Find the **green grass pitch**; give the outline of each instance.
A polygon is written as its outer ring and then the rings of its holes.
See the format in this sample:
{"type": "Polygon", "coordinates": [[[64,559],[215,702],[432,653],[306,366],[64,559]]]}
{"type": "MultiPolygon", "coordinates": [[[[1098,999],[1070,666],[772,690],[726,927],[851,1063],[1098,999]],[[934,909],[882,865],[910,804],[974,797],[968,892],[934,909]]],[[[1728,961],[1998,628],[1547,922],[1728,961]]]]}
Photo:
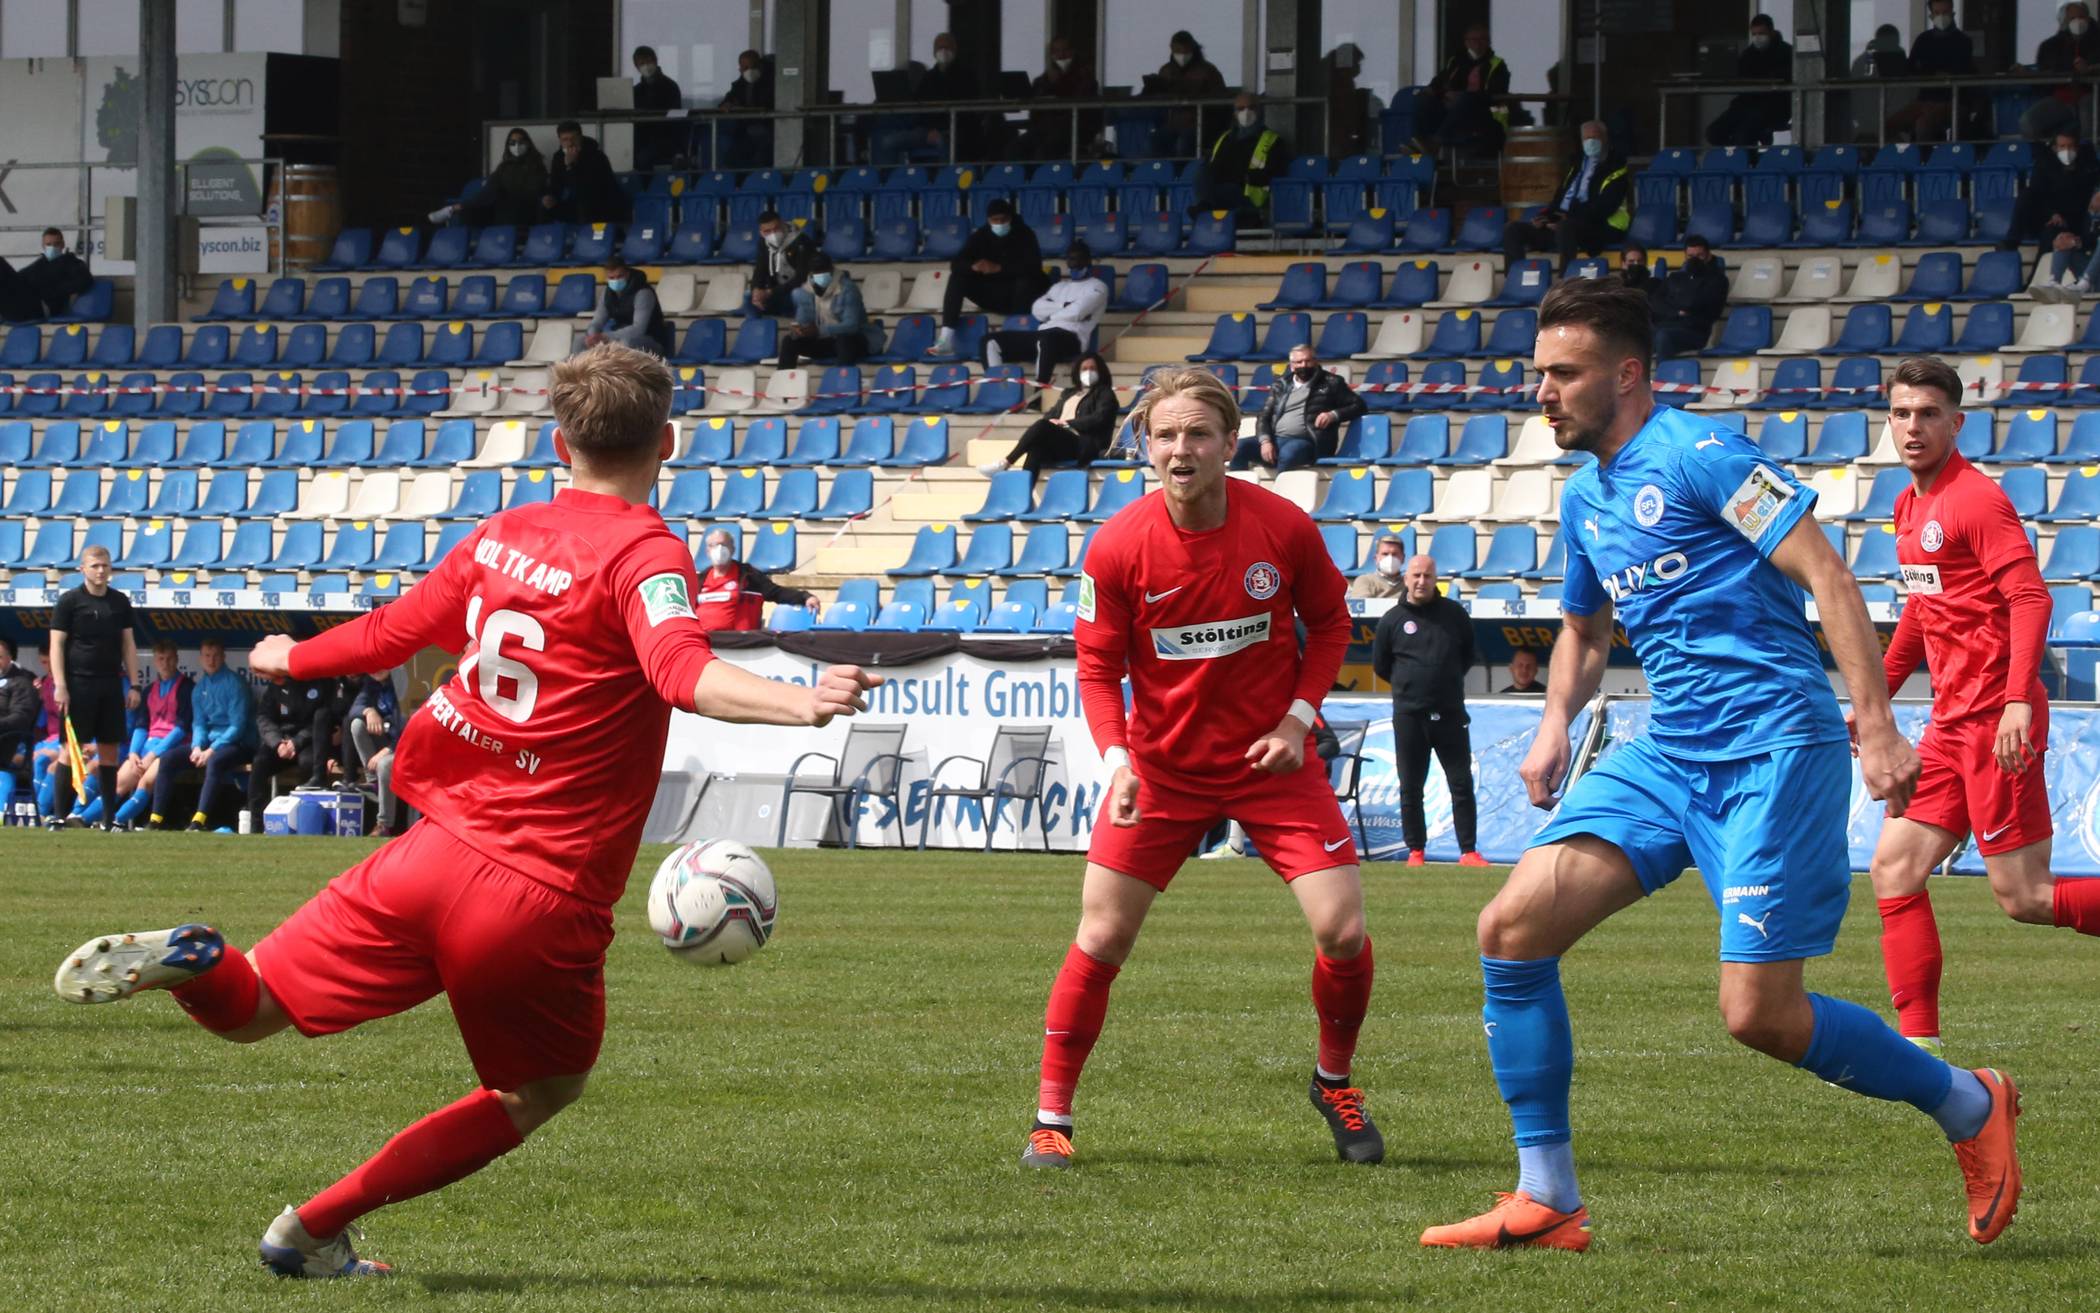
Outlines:
{"type": "MultiPolygon", "coordinates": [[[[661,848],[644,851],[608,963],[610,1032],[589,1094],[520,1151],[451,1189],[368,1216],[366,1251],[397,1265],[390,1283],[291,1285],[265,1275],[253,1247],[269,1218],[353,1166],[405,1123],[467,1092],[473,1081],[442,1003],[316,1043],[286,1035],[247,1049],[215,1042],[158,996],[98,1009],[62,1004],[48,986],[59,957],[90,934],[207,919],[248,944],[370,845],[320,840],[8,832],[0,833],[0,1104],[0,1276],[8,1309],[186,1308],[1069,1310],[2091,1308],[2100,1302],[2100,1100],[2093,943],[2004,920],[1979,880],[1935,882],[1948,956],[1945,1027],[1957,1060],[2003,1066],[2022,1083],[2027,1190],[2017,1224],[1988,1250],[1967,1241],[1955,1162],[1933,1125],[1912,1110],[1848,1095],[1731,1044],[1715,1015],[1714,912],[1693,879],[1616,919],[1566,960],[1577,1042],[1576,1146],[1597,1235],[1589,1254],[1423,1252],[1419,1229],[1479,1210],[1514,1179],[1508,1125],[1483,1053],[1472,923],[1500,873],[1374,868],[1368,885],[1379,978],[1357,1068],[1389,1146],[1382,1168],[1343,1168],[1305,1094],[1313,1047],[1307,935],[1287,893],[1255,862],[1193,863],[1158,909],[1118,989],[1078,1103],[1080,1165],[1068,1174],[1024,1174],[1016,1162],[1033,1104],[1043,998],[1077,916],[1076,857],[769,852],[783,892],[778,938],[750,964],[706,971],[674,962],[647,932],[637,903],[661,848]]],[[[1862,880],[1838,955],[1810,970],[1811,986],[1885,1008],[1871,895],[1862,880]]]]}

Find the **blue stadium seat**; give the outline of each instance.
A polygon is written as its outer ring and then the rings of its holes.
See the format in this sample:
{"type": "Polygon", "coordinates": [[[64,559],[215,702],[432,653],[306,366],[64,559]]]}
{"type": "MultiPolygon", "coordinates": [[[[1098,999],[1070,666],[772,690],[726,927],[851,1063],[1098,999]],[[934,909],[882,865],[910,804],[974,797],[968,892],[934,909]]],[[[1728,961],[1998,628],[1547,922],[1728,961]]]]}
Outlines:
{"type": "Polygon", "coordinates": [[[2026,407],[2038,404],[2054,404],[2070,392],[2067,356],[2053,354],[2028,355],[2022,362],[2014,382],[2019,386],[2006,391],[1990,404],[2000,407],[2026,407]]]}
{"type": "Polygon", "coordinates": [[[425,320],[442,318],[446,316],[449,286],[445,277],[432,275],[412,280],[401,304],[388,318],[425,320]]]}
{"type": "Polygon", "coordinates": [[[1893,520],[1896,499],[1903,488],[1910,486],[1911,479],[1908,470],[1900,466],[1884,467],[1876,473],[1866,498],[1859,508],[1839,518],[1849,522],[1887,522],[1893,520]]]}
{"type": "Polygon", "coordinates": [[[1397,228],[1396,218],[1401,209],[1380,207],[1370,210],[1356,217],[1351,223],[1342,242],[1335,250],[1342,253],[1374,254],[1389,251],[1394,245],[1397,228]]]}
{"type": "Polygon", "coordinates": [[[829,463],[834,469],[858,467],[871,467],[882,464],[894,456],[895,420],[887,415],[867,415],[855,421],[848,440],[837,457],[829,463]]]}
{"type": "Polygon", "coordinates": [[[957,531],[952,525],[929,525],[918,530],[906,563],[886,572],[892,578],[924,576],[947,572],[955,564],[957,531]]]}
{"type": "Polygon", "coordinates": [[[590,273],[570,273],[562,277],[544,309],[538,312],[537,317],[554,318],[577,318],[591,315],[595,310],[598,292],[598,277],[590,273]]]}
{"type": "Polygon", "coordinates": [[[1447,524],[1439,527],[1432,537],[1426,553],[1436,561],[1440,577],[1459,577],[1477,566],[1477,545],[1475,529],[1471,524],[1447,524]]]}
{"type": "Polygon", "coordinates": [[[376,327],[368,323],[347,324],[339,329],[326,361],[328,365],[346,369],[366,367],[373,363],[377,350],[376,327]]]}
{"type": "Polygon", "coordinates": [[[234,518],[277,519],[285,517],[296,507],[299,483],[299,472],[295,470],[273,470],[264,473],[255,487],[247,509],[231,513],[234,518]]]}
{"type": "Polygon", "coordinates": [[[87,360],[87,364],[112,369],[130,368],[135,362],[136,333],[132,325],[113,324],[104,327],[97,336],[93,349],[87,360]]]}
{"type": "Polygon", "coordinates": [[[197,329],[191,335],[181,363],[192,369],[215,369],[225,367],[230,357],[230,334],[227,328],[215,325],[197,329]]]}
{"type": "Polygon", "coordinates": [[[772,464],[785,467],[822,465],[836,459],[839,453],[839,424],[836,416],[818,416],[804,419],[797,430],[793,446],[789,452],[772,464]]]}
{"type": "Polygon", "coordinates": [[[456,488],[454,501],[450,507],[434,514],[432,518],[442,520],[480,520],[495,514],[500,508],[501,490],[501,472],[494,470],[473,470],[465,472],[456,488]]]}
{"type": "Polygon", "coordinates": [[[2025,464],[2047,461],[2056,455],[2058,443],[2058,419],[2055,410],[2039,407],[2015,410],[2003,441],[1999,448],[1978,458],[1979,463],[1998,464],[2025,464]]]}
{"type": "Polygon", "coordinates": [[[1289,265],[1274,297],[1257,305],[1257,309],[1267,311],[1281,309],[1298,310],[1314,308],[1327,300],[1327,266],[1320,262],[1299,262],[1289,265]]]}
{"type": "Polygon", "coordinates": [[[1458,308],[1445,311],[1439,318],[1429,343],[1417,353],[1420,357],[1435,358],[1465,357],[1475,353],[1481,348],[1483,316],[1477,309],[1458,308]]]}
{"type": "Polygon", "coordinates": [[[960,558],[937,572],[943,576],[956,577],[988,577],[1011,566],[1013,559],[1013,539],[1011,526],[1006,523],[983,523],[974,528],[960,558]]]}
{"type": "Polygon", "coordinates": [[[610,223],[577,224],[571,231],[571,245],[566,257],[560,263],[570,265],[602,266],[613,252],[615,228],[610,223]]]}
{"type": "Polygon", "coordinates": [[[59,324],[98,324],[108,322],[114,315],[115,288],[113,281],[107,278],[93,278],[88,288],[77,295],[66,310],[51,317],[51,322],[59,324]]]}
{"type": "Polygon", "coordinates": [[[726,463],[732,458],[735,433],[734,421],[725,417],[714,417],[695,421],[690,427],[690,437],[685,450],[670,461],[667,467],[672,469],[707,468],[726,463]]]}
{"type": "Polygon", "coordinates": [[[804,513],[802,518],[814,521],[844,521],[867,515],[872,508],[873,496],[872,473],[866,469],[845,469],[837,472],[832,479],[821,506],[804,513]]]}
{"type": "Polygon", "coordinates": [[[1229,361],[1247,358],[1254,352],[1256,327],[1254,316],[1244,313],[1230,313],[1217,317],[1209,342],[1204,350],[1187,358],[1190,362],[1229,361]]]}
{"type": "MultiPolygon", "coordinates": [[[[1322,359],[1334,361],[1345,360],[1367,349],[1368,341],[1368,318],[1362,311],[1345,311],[1328,315],[1323,322],[1315,348],[1316,355],[1322,359]]],[[[1527,338],[1524,348],[1527,352],[1531,349],[1532,343],[1527,338]]]]}
{"type": "Polygon", "coordinates": [[[669,361],[675,364],[710,365],[720,361],[726,349],[727,340],[726,323],[718,319],[696,319],[689,325],[678,349],[669,361]]]}
{"type": "Polygon", "coordinates": [[[949,459],[949,434],[947,418],[940,416],[923,416],[913,421],[895,455],[880,463],[886,468],[913,468],[943,464],[949,459]]]}
{"type": "Polygon", "coordinates": [[[1868,528],[1861,536],[1851,564],[1853,574],[1860,579],[1894,579],[1900,575],[1901,569],[1896,558],[1896,539],[1893,525],[1884,524],[1868,528]]]}
{"type": "Polygon", "coordinates": [[[515,274],[507,281],[497,313],[505,317],[528,318],[541,317],[546,309],[546,282],[544,274],[515,274]]]}
{"type": "Polygon", "coordinates": [[[785,421],[779,417],[769,416],[752,420],[745,429],[742,441],[735,455],[720,461],[722,465],[732,467],[763,467],[777,463],[785,455],[787,435],[785,421]]]}
{"type": "Polygon", "coordinates": [[[1726,245],[1735,241],[1736,225],[1732,203],[1722,202],[1693,203],[1685,228],[1686,240],[1694,236],[1703,237],[1711,244],[1726,245]]]}
{"type": "Polygon", "coordinates": [[[1845,356],[1889,351],[1891,343],[1891,313],[1888,305],[1877,303],[1853,304],[1848,310],[1837,338],[1818,354],[1829,356],[1845,356]]]}
{"type": "Polygon", "coordinates": [[[1851,244],[1853,213],[1851,202],[1839,199],[1832,199],[1811,205],[1804,197],[1802,218],[1799,235],[1790,245],[1797,247],[1820,247],[1851,244]]]}
{"type": "Polygon", "coordinates": [[[1407,394],[1411,408],[1422,410],[1446,410],[1465,404],[1466,393],[1430,389],[1463,388],[1467,384],[1465,364],[1460,360],[1433,360],[1425,364],[1420,376],[1413,384],[1415,390],[1407,394]]]}
{"type": "Polygon", "coordinates": [[[420,322],[411,323],[403,322],[389,325],[385,336],[381,341],[376,359],[379,364],[413,367],[422,359],[424,352],[423,327],[420,322]]]}
{"type": "Polygon", "coordinates": [[[1796,464],[1842,466],[1851,464],[1867,454],[1869,438],[1866,412],[1859,410],[1843,410],[1825,416],[1818,432],[1814,448],[1797,459],[1796,464]]]}
{"type": "Polygon", "coordinates": [[[1535,306],[1543,297],[1553,278],[1551,263],[1542,259],[1527,259],[1520,262],[1506,274],[1501,291],[1485,304],[1496,306],[1535,306]]]}
{"type": "Polygon", "coordinates": [[[1481,205],[1473,208],[1468,212],[1455,240],[1456,249],[1463,252],[1499,251],[1503,232],[1509,220],[1506,208],[1499,205],[1481,205]]]}
{"type": "Polygon", "coordinates": [[[1458,466],[1485,465],[1508,455],[1507,418],[1500,414],[1483,414],[1469,417],[1460,433],[1457,446],[1450,455],[1436,459],[1433,464],[1458,466]]]}
{"type": "Polygon", "coordinates": [[[1958,197],[1921,200],[1917,217],[1917,231],[1909,244],[1922,245],[1938,245],[1967,242],[1969,236],[1971,220],[1969,201],[1958,197]]]}
{"type": "Polygon", "coordinates": [[[1416,209],[1408,216],[1399,249],[1404,253],[1433,253],[1450,249],[1452,241],[1452,211],[1443,207],[1425,207],[1416,209]]]}
{"type": "Polygon", "coordinates": [[[1945,302],[1933,302],[1911,307],[1905,317],[1902,328],[1892,349],[1900,355],[1937,353],[1948,350],[1953,340],[1953,314],[1951,305],[1945,302]]]}
{"type": "Polygon", "coordinates": [[[1794,236],[1794,213],[1791,205],[1783,201],[1769,202],[1751,202],[1746,204],[1740,240],[1745,249],[1780,247],[1789,244],[1794,236]]]}
{"type": "Polygon", "coordinates": [[[311,290],[303,309],[296,313],[282,316],[287,319],[307,322],[340,320],[349,317],[350,291],[348,279],[343,277],[326,277],[317,280],[311,290]]]}
{"type": "MultiPolygon", "coordinates": [[[[1397,469],[1389,478],[1384,495],[1368,518],[1386,524],[1410,521],[1432,509],[1434,494],[1434,475],[1426,468],[1397,469]]],[[[1439,423],[1443,422],[1440,416],[1435,418],[1439,423]]]]}
{"type": "MultiPolygon", "coordinates": [[[[317,571],[346,573],[363,571],[371,567],[376,549],[376,528],[370,520],[339,523],[325,554],[310,567],[317,571]]],[[[297,568],[277,565],[274,561],[272,568],[297,568]]],[[[315,522],[311,527],[318,532],[320,526],[315,522]]]]}
{"type": "Polygon", "coordinates": [[[1880,361],[1873,357],[1852,357],[1839,361],[1831,377],[1828,395],[1817,408],[1834,409],[1877,406],[1884,400],[1880,361]]]}
{"type": "Polygon", "coordinates": [[[738,327],[732,347],[724,358],[724,362],[730,364],[763,364],[772,362],[778,355],[778,322],[770,318],[743,319],[738,327]]]}
{"type": "Polygon", "coordinates": [[[1762,305],[1743,305],[1731,307],[1717,343],[1695,354],[1710,357],[1737,357],[1753,355],[1771,346],[1773,338],[1773,321],[1770,307],[1762,305]]]}
{"type": "Polygon", "coordinates": [[[1337,470],[1329,480],[1324,495],[1312,514],[1316,521],[1329,522],[1350,521],[1370,518],[1375,500],[1375,481],[1369,465],[1337,470]]]}
{"type": "Polygon", "coordinates": [[[1896,200],[1862,204],[1858,234],[1849,244],[1859,246],[1891,246],[1907,243],[1911,237],[1912,211],[1908,202],[1896,200]]]}
{"type": "Polygon", "coordinates": [[[260,369],[267,368],[276,362],[278,345],[277,329],[273,326],[257,324],[245,328],[236,343],[231,359],[233,364],[260,369]]]}
{"type": "MultiPolygon", "coordinates": [[[[2015,198],[2011,192],[2000,195],[1979,195],[1975,197],[1975,226],[1974,241],[1997,244],[2011,239],[2015,212],[2015,198]]],[[[1983,175],[1978,175],[1977,183],[1982,184],[1983,175]]]]}
{"type": "Polygon", "coordinates": [[[1807,421],[1805,411],[1789,409],[1766,414],[1761,423],[1756,444],[1766,456],[1780,463],[1797,462],[1806,453],[1807,421]]]}
{"type": "Polygon", "coordinates": [[[816,379],[808,400],[798,413],[805,415],[835,415],[851,413],[859,409],[863,386],[863,377],[858,366],[830,366],[816,379]]]}
{"type": "Polygon", "coordinates": [[[1385,297],[1376,303],[1379,308],[1415,308],[1437,299],[1440,283],[1440,267],[1436,261],[1417,259],[1403,261],[1396,267],[1390,288],[1385,297]]]}
{"type": "Polygon", "coordinates": [[[620,258],[632,265],[651,265],[660,263],[667,249],[671,232],[667,220],[641,221],[638,215],[636,221],[629,224],[619,244],[620,258]]]}
{"type": "Polygon", "coordinates": [[[337,424],[326,453],[319,463],[322,467],[341,470],[373,468],[375,427],[368,421],[354,421],[337,424]]]}
{"type": "Polygon", "coordinates": [[[293,469],[316,468],[321,466],[326,429],[319,421],[305,420],[292,422],[286,427],[283,443],[275,455],[257,463],[258,468],[288,468],[293,469]]]}
{"type": "Polygon", "coordinates": [[[462,364],[474,366],[491,366],[502,365],[524,357],[523,325],[515,321],[503,321],[488,325],[481,335],[479,347],[462,364]]]}
{"type": "Polygon", "coordinates": [[[470,231],[464,227],[446,226],[434,231],[422,256],[407,267],[417,269],[448,269],[466,264],[470,254],[470,231]]]}
{"type": "Polygon", "coordinates": [[[909,363],[880,367],[866,391],[862,407],[865,411],[884,414],[915,413],[919,408],[916,369],[909,363]]]}
{"type": "Polygon", "coordinates": [[[1350,423],[1339,440],[1335,456],[1317,459],[1317,466],[1347,467],[1382,461],[1390,452],[1390,417],[1384,414],[1367,414],[1350,423]]]}
{"type": "Polygon", "coordinates": [[[420,231],[413,227],[396,227],[384,230],[380,238],[378,249],[364,267],[368,269],[406,269],[414,266],[422,251],[423,241],[420,231]]]}
{"type": "Polygon", "coordinates": [[[1067,520],[1076,518],[1086,507],[1089,477],[1084,469],[1059,469],[1051,471],[1043,481],[1034,505],[1018,511],[1013,518],[1028,522],[1052,522],[1060,524],[1067,520]]]}
{"type": "MultiPolygon", "coordinates": [[[[1485,341],[1473,355],[1484,358],[1528,358],[1533,352],[1537,337],[1537,311],[1530,308],[1505,310],[1498,316],[1485,341]]],[[[1324,349],[1319,353],[1323,359],[1342,359],[1344,354],[1338,352],[1331,354],[1324,349]]],[[[1357,345],[1356,352],[1364,349],[1362,345],[1357,345]]]]}
{"type": "Polygon", "coordinates": [[[1240,353],[1241,360],[1278,362],[1285,361],[1291,348],[1311,341],[1311,325],[1310,316],[1300,311],[1275,314],[1269,319],[1260,348],[1240,353]]]}
{"type": "Polygon", "coordinates": [[[211,306],[204,312],[194,316],[194,322],[207,322],[251,319],[255,317],[257,286],[254,278],[236,277],[221,281],[211,306]]]}
{"type": "Polygon", "coordinates": [[[1463,573],[1466,578],[1521,579],[1538,565],[1538,531],[1530,524],[1505,524],[1496,529],[1478,565],[1463,573]]]}
{"type": "Polygon", "coordinates": [[[1236,244],[1236,216],[1232,210],[1212,210],[1199,213],[1193,220],[1181,254],[1199,258],[1232,252],[1236,244]]]}
{"type": "Polygon", "coordinates": [[[328,258],[312,268],[317,272],[333,272],[359,269],[370,261],[373,250],[373,235],[370,229],[343,229],[336,236],[328,258]]]}
{"type": "Polygon", "coordinates": [[[2043,580],[2053,582],[2087,581],[2100,576],[2100,530],[2089,524],[2071,524],[2057,531],[2041,571],[2043,580]]]}
{"type": "Polygon", "coordinates": [[[507,224],[495,224],[480,229],[476,235],[471,253],[466,263],[476,268],[497,268],[509,265],[518,253],[517,229],[507,224]]]}
{"type": "Polygon", "coordinates": [[[1954,252],[1934,251],[1920,256],[1909,283],[1902,293],[1893,299],[1904,301],[1943,301],[1959,298],[1962,275],[1962,256],[1954,252]]]}
{"type": "Polygon", "coordinates": [[[1096,491],[1093,503],[1087,510],[1073,517],[1076,522],[1097,523],[1107,520],[1124,507],[1138,500],[1146,492],[1146,480],[1141,469],[1116,469],[1107,474],[1096,491]]]}
{"type": "Polygon", "coordinates": [[[370,321],[392,318],[399,306],[399,281],[392,276],[370,277],[359,287],[355,302],[347,313],[347,317],[359,320],[370,321]]]}

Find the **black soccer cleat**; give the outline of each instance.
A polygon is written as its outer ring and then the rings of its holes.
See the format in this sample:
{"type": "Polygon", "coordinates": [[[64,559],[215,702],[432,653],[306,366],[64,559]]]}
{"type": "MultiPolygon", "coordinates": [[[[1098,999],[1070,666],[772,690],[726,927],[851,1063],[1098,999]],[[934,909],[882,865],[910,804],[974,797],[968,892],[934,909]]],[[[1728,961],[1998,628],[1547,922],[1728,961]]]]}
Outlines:
{"type": "Polygon", "coordinates": [[[1364,1091],[1356,1087],[1329,1088],[1315,1078],[1309,1088],[1310,1101],[1326,1121],[1334,1137],[1339,1159],[1344,1162],[1372,1165],[1383,1161],[1384,1139],[1368,1115],[1364,1091]]]}
{"type": "Polygon", "coordinates": [[[1020,1160],[1023,1167],[1061,1169],[1069,1168],[1074,1153],[1071,1138],[1071,1127],[1050,1125],[1039,1121],[1032,1126],[1027,1145],[1020,1160]]]}

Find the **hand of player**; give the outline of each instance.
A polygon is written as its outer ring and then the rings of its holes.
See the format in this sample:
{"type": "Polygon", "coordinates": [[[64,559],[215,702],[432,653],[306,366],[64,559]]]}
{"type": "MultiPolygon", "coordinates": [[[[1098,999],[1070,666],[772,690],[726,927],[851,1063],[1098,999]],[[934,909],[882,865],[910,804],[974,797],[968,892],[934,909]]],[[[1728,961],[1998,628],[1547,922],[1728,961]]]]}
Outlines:
{"type": "Polygon", "coordinates": [[[838,715],[852,715],[868,709],[863,693],[886,682],[882,676],[870,674],[853,665],[833,665],[824,671],[810,690],[811,703],[810,724],[822,728],[838,715]]]}
{"type": "Polygon", "coordinates": [[[1570,761],[1571,750],[1565,730],[1542,728],[1535,738],[1518,772],[1525,785],[1529,801],[1536,807],[1550,810],[1556,803],[1558,796],[1557,790],[1566,776],[1570,761]]]}
{"type": "Polygon", "coordinates": [[[1128,766],[1117,767],[1109,787],[1107,801],[1107,812],[1112,824],[1120,828],[1129,828],[1137,824],[1141,817],[1138,802],[1139,779],[1128,766]]]}
{"type": "Polygon", "coordinates": [[[1334,412],[1328,411],[1317,415],[1313,422],[1315,428],[1322,429],[1328,428],[1334,424],[1336,417],[1334,412]]]}
{"type": "Polygon", "coordinates": [[[249,660],[250,671],[258,677],[268,679],[289,679],[289,655],[295,643],[288,635],[275,634],[265,637],[251,649],[249,660]]]}
{"type": "Polygon", "coordinates": [[[2024,773],[2034,757],[2030,735],[2032,712],[2030,704],[2023,702],[2008,702],[2001,716],[1994,743],[1994,753],[2000,768],[2009,774],[2018,775],[2024,773]]]}
{"type": "Polygon", "coordinates": [[[54,681],[53,692],[54,703],[62,716],[68,713],[70,708],[70,693],[66,684],[59,681],[54,681]]]}
{"type": "Polygon", "coordinates": [[[1901,817],[1906,809],[1919,779],[1920,764],[1915,751],[1890,722],[1878,728],[1860,731],[1858,751],[1861,775],[1871,797],[1885,802],[1888,817],[1901,817]]]}
{"type": "Polygon", "coordinates": [[[1294,772],[1303,766],[1303,747],[1307,728],[1294,718],[1286,716],[1276,729],[1251,744],[1244,755],[1251,768],[1258,771],[1279,775],[1294,772]]]}
{"type": "Polygon", "coordinates": [[[1845,711],[1844,719],[1847,730],[1851,755],[1857,759],[1859,752],[1859,734],[1855,716],[1849,708],[1845,711]]]}
{"type": "Polygon", "coordinates": [[[134,688],[127,691],[126,698],[126,708],[136,710],[141,704],[141,698],[138,689],[134,688]]]}

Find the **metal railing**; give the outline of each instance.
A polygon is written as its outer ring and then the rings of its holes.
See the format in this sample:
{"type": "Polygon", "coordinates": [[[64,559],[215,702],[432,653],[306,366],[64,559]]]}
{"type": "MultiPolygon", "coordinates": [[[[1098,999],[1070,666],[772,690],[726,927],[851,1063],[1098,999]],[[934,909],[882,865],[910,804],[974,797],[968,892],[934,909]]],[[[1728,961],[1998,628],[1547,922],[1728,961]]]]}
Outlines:
{"type": "MultiPolygon", "coordinates": [[[[1932,90],[1949,91],[1950,129],[1960,130],[1963,93],[1987,99],[2004,90],[2034,89],[2045,95],[2063,86],[2078,86],[2080,93],[2079,112],[2085,140],[2100,137],[2100,97],[2090,94],[2100,86],[2100,75],[2044,73],[2017,70],[1998,75],[1838,79],[1809,82],[1730,80],[1693,80],[1658,83],[1658,148],[1705,147],[1704,126],[1694,111],[1693,140],[1674,140],[1671,131],[1671,101],[1693,100],[1710,96],[1785,93],[1790,99],[1790,117],[1797,143],[1811,149],[1825,145],[1850,145],[1851,138],[1801,141],[1805,105],[1813,97],[1823,97],[1824,121],[1828,125],[1829,97],[1871,94],[1876,98],[1876,143],[1886,144],[1891,94],[1932,90]]],[[[2002,137],[2016,132],[2016,125],[1997,124],[1996,135],[2002,137]]]]}

